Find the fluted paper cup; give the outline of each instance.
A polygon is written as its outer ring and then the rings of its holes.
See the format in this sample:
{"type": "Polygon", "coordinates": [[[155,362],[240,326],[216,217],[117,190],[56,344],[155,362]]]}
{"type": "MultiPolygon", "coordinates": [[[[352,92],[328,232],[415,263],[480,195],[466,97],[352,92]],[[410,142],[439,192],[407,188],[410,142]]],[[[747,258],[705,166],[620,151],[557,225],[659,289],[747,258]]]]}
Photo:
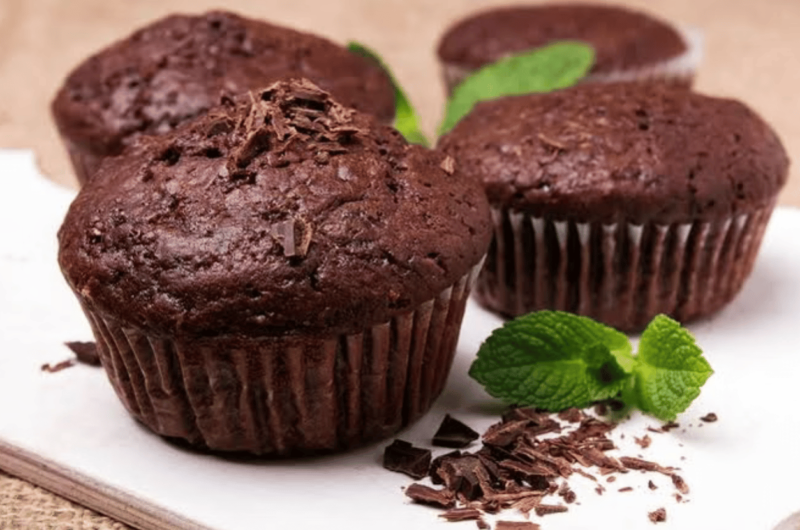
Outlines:
{"type": "Polygon", "coordinates": [[[774,201],[768,205],[734,217],[717,220],[670,224],[592,223],[550,220],[505,209],[493,208],[494,238],[476,287],[476,298],[486,307],[507,316],[516,316],[542,309],[562,310],[591,317],[623,331],[639,331],[658,313],[666,314],[684,323],[719,310],[738,293],[753,267],[766,226],[774,207],[774,201]]]}
{"type": "Polygon", "coordinates": [[[277,456],[318,453],[346,449],[389,436],[425,413],[444,387],[453,359],[467,299],[478,272],[478,266],[452,286],[418,307],[359,333],[325,337],[292,336],[248,338],[225,336],[197,339],[157,336],[105,316],[84,301],[84,309],[92,326],[102,363],[119,398],[132,416],[161,436],[185,440],[198,447],[221,451],[238,451],[277,456]]]}

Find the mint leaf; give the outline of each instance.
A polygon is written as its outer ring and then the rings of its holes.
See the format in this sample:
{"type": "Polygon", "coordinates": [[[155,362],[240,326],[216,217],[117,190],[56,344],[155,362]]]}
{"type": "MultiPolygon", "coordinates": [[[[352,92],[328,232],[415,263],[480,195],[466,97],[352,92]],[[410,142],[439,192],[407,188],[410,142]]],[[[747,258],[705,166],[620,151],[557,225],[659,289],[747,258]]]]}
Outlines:
{"type": "Polygon", "coordinates": [[[391,81],[395,92],[395,116],[393,125],[404,137],[408,142],[428,147],[429,143],[427,139],[420,130],[418,116],[412,106],[409,99],[383,60],[379,57],[377,53],[364,45],[354,41],[347,44],[347,49],[351,52],[374,62],[382,68],[391,81]]]}
{"type": "Polygon", "coordinates": [[[541,311],[520,317],[495,330],[482,345],[469,371],[470,376],[485,386],[489,394],[515,404],[553,410],[585,406],[594,401],[611,397],[619,393],[628,382],[629,374],[618,359],[631,359],[631,345],[625,335],[585,317],[554,311],[541,311]]]}
{"type": "Polygon", "coordinates": [[[713,372],[708,362],[702,357],[702,353],[691,334],[677,322],[664,315],[657,315],[641,335],[637,360],[634,372],[635,379],[634,390],[639,407],[643,411],[663,420],[674,420],[677,414],[683,412],[700,393],[700,388],[713,372]]]}
{"type": "Polygon", "coordinates": [[[576,42],[559,42],[543,47],[507,57],[482,68],[468,77],[456,87],[447,103],[444,119],[439,129],[440,136],[452,129],[454,125],[470,112],[477,102],[511,95],[540,92],[547,92],[572,86],[589,72],[594,62],[594,51],[589,45],[576,42]]]}

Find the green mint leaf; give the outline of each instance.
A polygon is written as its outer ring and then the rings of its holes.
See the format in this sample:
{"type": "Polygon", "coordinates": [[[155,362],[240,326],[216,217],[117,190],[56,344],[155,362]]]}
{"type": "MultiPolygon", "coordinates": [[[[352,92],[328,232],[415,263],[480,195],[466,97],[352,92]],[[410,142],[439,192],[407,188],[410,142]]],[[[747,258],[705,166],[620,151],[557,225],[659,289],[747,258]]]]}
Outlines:
{"type": "Polygon", "coordinates": [[[348,42],[347,49],[351,52],[374,62],[382,68],[391,81],[395,92],[395,116],[393,125],[404,137],[408,142],[428,147],[429,143],[427,139],[421,131],[419,125],[419,119],[406,94],[397,81],[383,60],[379,57],[377,53],[364,45],[357,42],[348,42]]]}
{"type": "Polygon", "coordinates": [[[594,401],[617,395],[628,383],[630,374],[618,359],[631,360],[631,345],[625,335],[588,318],[557,311],[539,311],[512,320],[496,330],[482,345],[469,371],[470,376],[484,386],[489,394],[511,403],[553,410],[585,406],[594,401]]]}
{"type": "Polygon", "coordinates": [[[650,323],[641,336],[634,374],[635,379],[634,390],[638,406],[643,411],[665,421],[674,420],[678,413],[683,412],[700,393],[700,389],[713,372],[708,362],[702,357],[702,353],[691,334],[677,322],[663,315],[658,315],[650,323]]]}
{"type": "Polygon", "coordinates": [[[454,125],[470,112],[476,103],[505,96],[538,92],[547,92],[571,86],[575,84],[588,73],[594,62],[594,51],[589,45],[576,42],[558,42],[543,47],[507,57],[482,68],[468,77],[455,88],[446,106],[444,119],[439,129],[440,136],[452,129],[454,125]]]}

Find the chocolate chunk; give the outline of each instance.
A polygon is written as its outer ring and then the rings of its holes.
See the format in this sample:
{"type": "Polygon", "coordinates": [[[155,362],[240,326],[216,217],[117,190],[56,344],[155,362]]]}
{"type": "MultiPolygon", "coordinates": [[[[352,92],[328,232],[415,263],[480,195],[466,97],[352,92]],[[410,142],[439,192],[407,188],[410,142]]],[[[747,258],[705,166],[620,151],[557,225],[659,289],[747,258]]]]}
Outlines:
{"type": "Polygon", "coordinates": [[[438,472],[442,465],[444,463],[449,459],[459,458],[462,454],[461,451],[456,450],[439,456],[432,460],[429,470],[429,476],[434,484],[445,484],[438,472]]]}
{"type": "Polygon", "coordinates": [[[718,421],[718,417],[717,416],[714,412],[711,412],[700,418],[702,420],[701,421],[709,423],[718,421]]]}
{"type": "Polygon", "coordinates": [[[71,359],[68,359],[52,365],[50,363],[46,363],[41,366],[41,371],[49,373],[55,373],[71,367],[75,365],[75,360],[71,359]]]}
{"type": "Polygon", "coordinates": [[[395,440],[391,445],[387,446],[384,453],[383,466],[389,470],[403,473],[413,478],[418,479],[424,478],[428,473],[429,468],[431,464],[431,453],[429,450],[415,447],[411,444],[401,440],[395,440]]]}
{"type": "Polygon", "coordinates": [[[649,513],[648,516],[651,522],[656,523],[661,522],[665,522],[667,519],[666,509],[662,507],[654,511],[649,513]]]}
{"type": "Polygon", "coordinates": [[[100,366],[101,364],[100,358],[97,349],[96,342],[89,342],[71,341],[64,344],[76,355],[78,362],[93,366],[100,366]]]}
{"type": "Polygon", "coordinates": [[[454,493],[446,489],[437,490],[420,484],[415,483],[406,488],[405,494],[415,502],[423,504],[438,506],[445,508],[451,508],[455,503],[454,493]]]}
{"type": "Polygon", "coordinates": [[[478,433],[460,421],[447,414],[444,418],[433,438],[433,445],[443,447],[460,448],[465,447],[481,436],[478,433]]]}

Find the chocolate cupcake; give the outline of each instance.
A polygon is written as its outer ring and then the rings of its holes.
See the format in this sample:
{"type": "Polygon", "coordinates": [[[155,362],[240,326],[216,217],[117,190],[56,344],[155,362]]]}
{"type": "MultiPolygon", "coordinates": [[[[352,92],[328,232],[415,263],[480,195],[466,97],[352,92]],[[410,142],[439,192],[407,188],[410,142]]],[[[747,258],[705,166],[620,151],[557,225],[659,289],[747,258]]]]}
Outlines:
{"type": "Polygon", "coordinates": [[[109,158],[73,202],[59,234],[61,268],[91,323],[102,362],[116,392],[132,416],[159,434],[215,450],[284,455],[341,450],[388,436],[424,413],[444,387],[453,356],[468,293],[491,238],[489,206],[479,185],[463,177],[443,154],[407,144],[393,128],[376,124],[369,116],[341,106],[307,80],[277,83],[239,102],[226,104],[166,135],[145,137],[119,157],[109,158]]]}
{"type": "Polygon", "coordinates": [[[332,94],[341,104],[372,114],[385,123],[390,123],[394,116],[394,92],[390,80],[378,66],[321,37],[219,11],[196,16],[175,15],[156,21],[89,58],[72,71],[52,103],[52,114],[67,148],[80,183],[88,181],[104,157],[117,155],[140,134],[163,134],[219,103],[221,96],[232,96],[265,86],[286,77],[305,77],[332,94]]]}
{"type": "Polygon", "coordinates": [[[589,316],[626,331],[640,331],[656,314],[665,313],[684,323],[719,310],[735,296],[752,269],[762,235],[788,171],[788,158],[776,134],[752,111],[737,101],[708,97],[660,84],[631,83],[583,85],[547,94],[510,97],[481,103],[440,142],[440,150],[454,157],[467,175],[483,182],[492,208],[495,230],[494,239],[476,289],[479,302],[502,315],[514,316],[541,309],[558,309],[589,316]]]}
{"type": "Polygon", "coordinates": [[[679,29],[647,14],[620,7],[595,4],[545,4],[497,8],[468,17],[451,27],[441,39],[438,49],[438,56],[442,65],[445,82],[449,93],[469,74],[508,55],[543,46],[557,41],[574,40],[586,42],[594,48],[596,56],[595,63],[586,81],[593,82],[648,80],[658,79],[690,87],[702,53],[702,40],[697,32],[679,29]]]}

